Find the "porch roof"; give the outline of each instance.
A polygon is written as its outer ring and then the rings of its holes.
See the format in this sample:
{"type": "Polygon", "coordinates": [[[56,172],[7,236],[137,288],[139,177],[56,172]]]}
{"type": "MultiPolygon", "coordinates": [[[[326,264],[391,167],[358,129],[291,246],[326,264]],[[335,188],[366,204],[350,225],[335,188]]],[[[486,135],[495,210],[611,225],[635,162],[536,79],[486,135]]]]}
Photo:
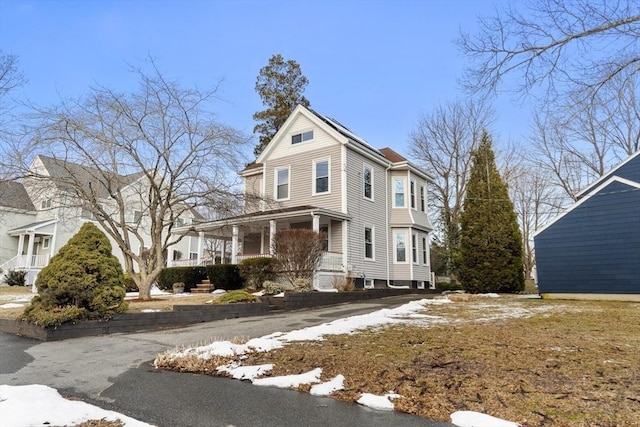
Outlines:
{"type": "Polygon", "coordinates": [[[272,220],[306,217],[311,218],[312,215],[323,216],[343,220],[350,220],[352,216],[340,212],[313,206],[306,205],[301,206],[254,212],[214,221],[206,222],[174,229],[174,232],[188,234],[191,232],[205,232],[216,231],[226,227],[237,225],[243,225],[255,223],[266,222],[272,220]]]}
{"type": "MultiPolygon", "coordinates": [[[[48,220],[40,221],[27,224],[14,229],[8,231],[7,233],[12,236],[18,236],[21,234],[27,234],[31,232],[34,232],[40,228],[48,226],[57,222],[57,219],[50,219],[48,220]]],[[[45,234],[51,234],[50,232],[45,234]]]]}

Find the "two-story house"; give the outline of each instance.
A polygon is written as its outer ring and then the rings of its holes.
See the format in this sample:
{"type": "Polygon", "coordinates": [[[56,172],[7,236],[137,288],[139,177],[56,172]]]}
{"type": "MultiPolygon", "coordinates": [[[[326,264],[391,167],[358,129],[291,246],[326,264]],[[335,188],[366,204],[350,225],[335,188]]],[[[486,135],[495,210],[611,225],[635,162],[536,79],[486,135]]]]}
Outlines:
{"type": "Polygon", "coordinates": [[[427,212],[427,184],[433,178],[390,148],[376,149],[335,120],[299,105],[257,159],[239,173],[244,180],[245,201],[244,213],[238,216],[200,224],[190,228],[190,233],[201,238],[221,239],[231,243],[232,262],[236,263],[248,257],[272,255],[273,239],[278,230],[294,228],[309,228],[326,236],[325,251],[315,276],[314,286],[318,289],[331,288],[336,277],[353,276],[357,287],[427,287],[432,281],[429,260],[429,234],[432,229],[427,212]]]}
{"type": "MultiPolygon", "coordinates": [[[[20,182],[12,181],[0,181],[0,260],[1,276],[11,270],[27,270],[27,284],[33,284],[38,273],[70,238],[77,232],[85,221],[96,221],[91,211],[87,207],[88,201],[81,201],[68,183],[72,181],[68,176],[73,175],[73,181],[77,181],[89,183],[104,175],[99,171],[48,156],[38,155],[31,164],[29,176],[20,182]]],[[[150,245],[151,238],[147,231],[143,192],[140,188],[146,185],[141,173],[123,176],[113,176],[125,198],[128,211],[124,213],[126,220],[142,238],[143,244],[132,234],[130,240],[140,247],[132,249],[140,252],[150,245]]],[[[197,239],[187,237],[170,249],[171,256],[176,259],[187,256],[197,248],[197,239]]],[[[120,215],[109,195],[96,192],[96,202],[107,211],[112,209],[113,215],[120,215]]],[[[202,219],[195,211],[186,209],[176,220],[178,226],[191,224],[194,218],[202,219]]],[[[124,258],[122,252],[112,238],[106,233],[110,240],[114,254],[124,266],[124,258]]]]}

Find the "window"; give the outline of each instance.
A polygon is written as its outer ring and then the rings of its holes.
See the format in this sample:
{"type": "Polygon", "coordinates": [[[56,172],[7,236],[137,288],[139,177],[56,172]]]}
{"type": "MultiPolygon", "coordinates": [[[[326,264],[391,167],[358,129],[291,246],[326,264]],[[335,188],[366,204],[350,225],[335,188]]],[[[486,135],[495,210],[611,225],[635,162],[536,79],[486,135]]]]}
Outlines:
{"type": "Polygon", "coordinates": [[[364,197],[368,199],[373,200],[373,193],[372,189],[373,185],[373,169],[369,166],[365,165],[363,171],[363,181],[364,193],[364,197]]]}
{"type": "Polygon", "coordinates": [[[422,239],[422,253],[423,263],[424,265],[428,265],[427,252],[427,240],[424,236],[422,239]]]}
{"type": "Polygon", "coordinates": [[[318,194],[325,193],[329,192],[329,160],[324,160],[315,162],[314,173],[314,180],[315,184],[314,189],[314,194],[318,194]]]}
{"type": "Polygon", "coordinates": [[[415,233],[413,234],[412,235],[412,262],[414,263],[418,263],[417,250],[418,252],[417,243],[417,237],[415,233]]]}
{"type": "Polygon", "coordinates": [[[421,211],[424,212],[425,212],[425,186],[421,186],[420,189],[420,203],[421,211]]]}
{"type": "Polygon", "coordinates": [[[291,136],[292,144],[295,144],[314,139],[313,138],[313,131],[307,131],[307,132],[296,134],[291,136]]]}
{"type": "Polygon", "coordinates": [[[289,169],[288,168],[284,169],[276,169],[276,199],[278,200],[289,199],[289,169]]]}
{"type": "Polygon", "coordinates": [[[364,255],[365,259],[374,260],[374,233],[372,227],[365,227],[364,232],[364,241],[365,251],[364,255]]]}
{"type": "Polygon", "coordinates": [[[42,248],[45,249],[49,248],[50,244],[50,238],[48,237],[44,237],[43,239],[42,248]]]}
{"type": "Polygon", "coordinates": [[[176,218],[173,223],[173,226],[176,227],[180,227],[184,225],[185,224],[185,220],[182,218],[176,218]]]}
{"type": "Polygon", "coordinates": [[[133,221],[134,223],[138,223],[141,221],[142,217],[142,212],[138,210],[133,210],[133,221]]]}
{"type": "Polygon", "coordinates": [[[51,208],[52,202],[51,198],[48,198],[41,201],[41,209],[47,209],[51,208]]]}
{"type": "Polygon", "coordinates": [[[394,207],[404,207],[405,205],[404,180],[400,179],[396,179],[394,183],[394,207]]]}
{"type": "Polygon", "coordinates": [[[196,252],[190,252],[189,255],[189,259],[192,260],[197,260],[198,258],[198,253],[196,252]]]}
{"type": "Polygon", "coordinates": [[[405,233],[395,233],[395,261],[399,263],[404,263],[407,261],[406,254],[406,237],[405,233]]]}
{"type": "Polygon", "coordinates": [[[322,248],[325,252],[329,251],[329,228],[328,224],[324,224],[326,225],[320,225],[319,227],[319,231],[322,241],[322,248]]]}
{"type": "Polygon", "coordinates": [[[415,181],[411,181],[410,184],[410,198],[411,208],[415,209],[416,207],[416,202],[415,185],[415,181]]]}

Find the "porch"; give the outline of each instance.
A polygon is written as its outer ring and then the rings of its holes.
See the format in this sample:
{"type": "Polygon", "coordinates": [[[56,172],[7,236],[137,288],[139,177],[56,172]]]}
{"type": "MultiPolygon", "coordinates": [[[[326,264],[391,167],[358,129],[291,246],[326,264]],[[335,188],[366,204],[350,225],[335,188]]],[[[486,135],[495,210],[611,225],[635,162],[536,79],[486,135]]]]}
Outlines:
{"type": "MultiPolygon", "coordinates": [[[[344,272],[343,254],[338,252],[323,252],[322,256],[317,269],[318,271],[339,272],[344,272]]],[[[210,257],[200,257],[202,258],[173,260],[168,261],[168,267],[202,266],[223,263],[223,259],[219,257],[214,258],[210,257]]],[[[236,263],[241,263],[244,259],[259,257],[273,257],[273,254],[269,253],[247,253],[245,254],[236,254],[236,263]]]]}
{"type": "Polygon", "coordinates": [[[37,276],[41,269],[47,265],[55,250],[55,239],[58,219],[51,219],[32,223],[8,231],[9,236],[15,239],[16,255],[0,265],[0,268],[4,274],[11,270],[27,271],[26,282],[27,285],[34,285],[37,276]]]}

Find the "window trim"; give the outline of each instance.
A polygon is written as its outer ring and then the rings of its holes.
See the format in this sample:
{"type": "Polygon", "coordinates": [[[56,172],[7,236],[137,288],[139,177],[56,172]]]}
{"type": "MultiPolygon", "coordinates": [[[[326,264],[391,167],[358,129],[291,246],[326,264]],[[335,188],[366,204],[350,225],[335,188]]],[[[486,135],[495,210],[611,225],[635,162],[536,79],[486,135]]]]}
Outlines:
{"type": "Polygon", "coordinates": [[[314,131],[315,130],[311,129],[309,130],[303,131],[295,133],[296,134],[291,134],[291,145],[295,145],[309,141],[312,141],[314,138],[314,131]],[[295,141],[293,140],[297,137],[301,137],[299,141],[295,141]]]}
{"type": "Polygon", "coordinates": [[[374,289],[375,287],[374,281],[375,280],[371,279],[364,278],[364,288],[367,289],[374,289]]]}
{"type": "Polygon", "coordinates": [[[290,187],[291,179],[291,170],[290,166],[284,166],[280,167],[274,167],[274,199],[277,201],[285,201],[290,200],[291,194],[291,185],[290,187]],[[279,182],[278,184],[279,172],[287,170],[287,196],[283,198],[278,198],[278,190],[279,182]]]}
{"type": "Polygon", "coordinates": [[[404,178],[397,178],[397,177],[393,179],[393,208],[405,208],[406,206],[406,182],[404,178]],[[403,198],[403,204],[398,206],[397,201],[397,195],[400,195],[398,194],[402,194],[403,198]],[[398,182],[402,183],[402,193],[397,192],[397,188],[396,186],[398,182]]]}
{"type": "Polygon", "coordinates": [[[427,248],[427,238],[423,236],[422,239],[422,256],[423,264],[425,265],[429,265],[427,253],[428,253],[427,248]]]}
{"type": "Polygon", "coordinates": [[[312,165],[312,196],[331,194],[331,158],[322,158],[313,160],[312,165]],[[317,165],[326,162],[327,164],[327,191],[319,192],[317,190],[317,179],[322,177],[317,177],[317,165]]]}
{"type": "Polygon", "coordinates": [[[407,231],[405,230],[401,231],[397,230],[393,230],[393,246],[394,254],[393,256],[394,264],[409,264],[408,258],[407,247],[407,231]],[[398,259],[398,237],[402,236],[404,243],[404,260],[402,261],[398,259]]]}
{"type": "Polygon", "coordinates": [[[418,242],[417,233],[413,232],[411,234],[411,247],[412,263],[416,265],[419,264],[418,251],[418,242]]]}
{"type": "Polygon", "coordinates": [[[369,261],[375,261],[375,226],[371,225],[364,225],[363,238],[364,249],[363,254],[364,260],[369,261]],[[367,248],[366,231],[368,228],[371,232],[371,239],[370,243],[371,247],[371,257],[367,257],[367,248]]]}
{"type": "Polygon", "coordinates": [[[366,164],[363,164],[363,197],[365,200],[374,201],[374,170],[372,166],[368,164],[364,163],[366,164]],[[369,182],[370,190],[370,197],[366,197],[366,188],[365,173],[367,169],[370,171],[370,184],[369,182]]]}
{"type": "Polygon", "coordinates": [[[416,181],[411,179],[410,184],[410,206],[413,210],[417,209],[416,198],[416,181]]]}

